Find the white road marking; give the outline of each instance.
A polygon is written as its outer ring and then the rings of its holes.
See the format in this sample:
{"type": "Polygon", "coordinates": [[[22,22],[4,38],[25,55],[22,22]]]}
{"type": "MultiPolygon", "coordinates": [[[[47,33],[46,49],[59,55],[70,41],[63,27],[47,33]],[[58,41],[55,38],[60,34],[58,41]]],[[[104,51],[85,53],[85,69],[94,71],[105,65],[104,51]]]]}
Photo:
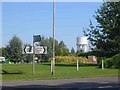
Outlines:
{"type": "Polygon", "coordinates": [[[97,88],[112,88],[114,86],[100,86],[97,88]]]}
{"type": "Polygon", "coordinates": [[[104,84],[106,83],[110,83],[108,82],[99,82],[104,84]]]}

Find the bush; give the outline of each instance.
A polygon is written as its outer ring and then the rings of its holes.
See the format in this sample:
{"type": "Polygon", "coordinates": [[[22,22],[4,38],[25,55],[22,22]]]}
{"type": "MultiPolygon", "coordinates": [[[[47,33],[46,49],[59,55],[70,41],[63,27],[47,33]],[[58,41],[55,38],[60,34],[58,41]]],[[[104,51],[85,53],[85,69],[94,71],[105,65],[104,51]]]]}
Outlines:
{"type": "Polygon", "coordinates": [[[120,53],[112,57],[112,59],[114,63],[113,68],[119,68],[120,70],[120,53]]]}
{"type": "MultiPolygon", "coordinates": [[[[62,62],[65,63],[63,62],[68,63],[76,63],[77,59],[75,56],[56,56],[55,58],[56,62],[62,62]]],[[[80,63],[87,63],[88,61],[88,59],[82,57],[78,57],[79,64],[80,63]]],[[[49,61],[53,60],[51,59],[53,58],[49,58],[49,61]]]]}
{"type": "Polygon", "coordinates": [[[109,58],[104,61],[105,67],[106,68],[112,68],[113,64],[114,64],[112,60],[110,59],[112,58],[109,58]]]}
{"type": "Polygon", "coordinates": [[[116,68],[120,69],[120,53],[112,57],[105,60],[105,67],[108,68],[116,68]]]}

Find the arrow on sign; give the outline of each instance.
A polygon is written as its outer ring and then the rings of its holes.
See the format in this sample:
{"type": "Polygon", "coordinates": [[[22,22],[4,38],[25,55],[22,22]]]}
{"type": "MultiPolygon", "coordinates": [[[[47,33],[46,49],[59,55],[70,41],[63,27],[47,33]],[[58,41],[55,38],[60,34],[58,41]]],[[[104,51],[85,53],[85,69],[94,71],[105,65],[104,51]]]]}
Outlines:
{"type": "MultiPolygon", "coordinates": [[[[47,54],[47,47],[45,46],[36,46],[35,49],[35,54],[47,54]]],[[[33,47],[31,46],[27,46],[23,47],[23,52],[21,53],[26,54],[33,54],[33,47]]]]}
{"type": "Polygon", "coordinates": [[[31,46],[27,46],[23,47],[23,52],[21,53],[26,54],[33,54],[33,47],[31,46]]]}

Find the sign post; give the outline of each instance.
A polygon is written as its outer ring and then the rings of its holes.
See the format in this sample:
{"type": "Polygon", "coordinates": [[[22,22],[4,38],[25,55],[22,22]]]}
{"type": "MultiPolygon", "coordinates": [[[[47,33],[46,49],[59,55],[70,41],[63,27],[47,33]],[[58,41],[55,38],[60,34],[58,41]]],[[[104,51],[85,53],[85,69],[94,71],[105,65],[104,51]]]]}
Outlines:
{"type": "Polygon", "coordinates": [[[41,40],[41,36],[39,35],[33,35],[33,63],[32,67],[33,71],[33,76],[35,73],[35,48],[34,43],[36,42],[40,42],[41,40]]]}
{"type": "Polygon", "coordinates": [[[32,70],[33,76],[35,73],[35,54],[47,54],[47,46],[36,46],[34,45],[36,41],[37,42],[40,42],[41,40],[41,36],[40,35],[37,35],[33,36],[33,45],[33,46],[23,46],[22,49],[22,54],[33,54],[32,68],[32,70]]]}
{"type": "Polygon", "coordinates": [[[33,64],[32,64],[33,76],[35,73],[35,52],[34,41],[33,44],[33,64]]]}

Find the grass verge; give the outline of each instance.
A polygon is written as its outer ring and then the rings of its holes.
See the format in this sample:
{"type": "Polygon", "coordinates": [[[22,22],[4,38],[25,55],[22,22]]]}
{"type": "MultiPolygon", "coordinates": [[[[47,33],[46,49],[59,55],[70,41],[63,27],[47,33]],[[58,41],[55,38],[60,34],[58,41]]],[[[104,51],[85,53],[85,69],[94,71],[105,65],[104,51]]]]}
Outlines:
{"type": "Polygon", "coordinates": [[[57,63],[55,69],[55,75],[53,76],[51,75],[50,70],[50,63],[39,63],[41,64],[36,64],[35,67],[35,73],[33,76],[32,71],[32,64],[3,64],[2,66],[2,70],[6,71],[8,73],[3,73],[2,75],[2,79],[3,81],[10,80],[23,80],[36,79],[40,80],[55,79],[63,79],[76,78],[80,78],[97,77],[105,77],[118,76],[118,69],[105,69],[103,70],[98,68],[97,65],[79,65],[79,71],[76,70],[76,64],[71,64],[61,63],[57,63]]]}

